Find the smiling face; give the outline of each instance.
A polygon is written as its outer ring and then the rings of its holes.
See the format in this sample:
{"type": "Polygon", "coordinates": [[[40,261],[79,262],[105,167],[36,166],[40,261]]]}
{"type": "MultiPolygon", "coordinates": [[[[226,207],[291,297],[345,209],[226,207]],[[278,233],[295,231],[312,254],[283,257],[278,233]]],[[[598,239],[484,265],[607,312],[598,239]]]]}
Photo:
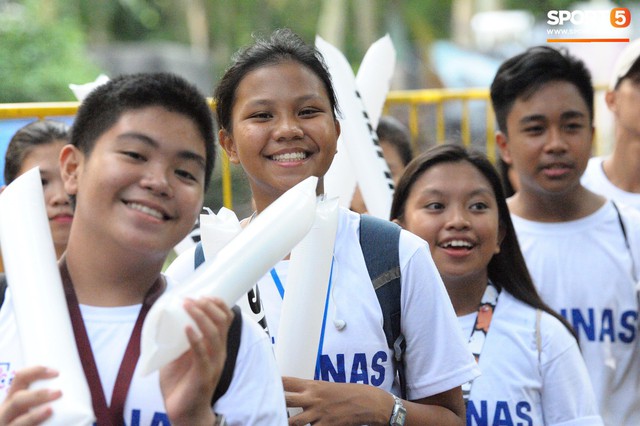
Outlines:
{"type": "Polygon", "coordinates": [[[521,190],[533,193],[561,195],[580,187],[580,178],[585,169],[591,154],[593,129],[587,105],[575,85],[564,81],[552,81],[543,85],[527,99],[517,98],[507,116],[507,133],[498,133],[496,140],[500,148],[502,157],[507,163],[511,164],[518,175],[521,190]]]}
{"type": "Polygon", "coordinates": [[[494,191],[485,176],[467,161],[438,163],[426,170],[414,183],[406,200],[404,214],[401,221],[403,227],[427,241],[434,261],[446,285],[459,282],[469,285],[479,284],[483,289],[487,282],[487,266],[492,257],[500,251],[501,231],[499,225],[499,213],[494,191]]]}
{"type": "MultiPolygon", "coordinates": [[[[241,164],[249,179],[256,207],[260,211],[289,189],[309,176],[322,177],[327,172],[335,154],[340,129],[322,81],[308,68],[295,61],[287,61],[258,68],[246,74],[236,89],[235,100],[232,109],[231,128],[219,130],[220,143],[227,153],[231,162],[241,164]]],[[[320,181],[319,191],[324,190],[320,181]]]]}
{"type": "Polygon", "coordinates": [[[18,174],[22,174],[35,167],[39,167],[45,199],[45,204],[53,242],[58,256],[63,252],[67,245],[73,214],[68,195],[65,193],[60,171],[59,158],[60,150],[67,142],[63,140],[57,140],[50,143],[35,146],[31,148],[23,161],[18,174]]]}
{"type": "Polygon", "coordinates": [[[74,230],[77,225],[85,240],[90,239],[106,250],[110,247],[162,259],[192,228],[203,203],[205,171],[205,142],[194,122],[186,116],[155,106],[125,112],[113,126],[98,138],[91,153],[86,156],[73,146],[66,146],[61,155],[63,175],[67,192],[76,195],[76,209],[70,244],[74,237],[74,230]]]}

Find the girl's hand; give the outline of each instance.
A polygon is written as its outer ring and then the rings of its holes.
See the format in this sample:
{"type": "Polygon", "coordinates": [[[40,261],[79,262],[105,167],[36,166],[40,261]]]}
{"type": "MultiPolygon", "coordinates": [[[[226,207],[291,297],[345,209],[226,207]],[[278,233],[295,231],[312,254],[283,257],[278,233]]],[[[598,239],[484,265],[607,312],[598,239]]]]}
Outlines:
{"type": "Polygon", "coordinates": [[[338,383],[300,379],[291,377],[284,377],[283,382],[287,407],[299,407],[303,409],[302,413],[295,415],[289,419],[289,425],[304,425],[308,424],[319,425],[360,425],[364,424],[375,425],[388,425],[394,402],[393,397],[388,393],[372,386],[358,384],[338,383]]]}
{"type": "Polygon", "coordinates": [[[0,406],[0,425],[24,426],[38,425],[42,423],[54,414],[49,403],[61,397],[62,393],[60,390],[41,389],[35,390],[29,390],[30,386],[34,381],[53,378],[58,376],[58,372],[41,366],[26,368],[17,372],[7,393],[7,397],[0,406]]]}
{"type": "Polygon", "coordinates": [[[198,327],[199,333],[190,327],[185,330],[190,344],[190,349],[173,362],[162,368],[160,372],[160,384],[168,415],[173,425],[214,424],[215,417],[211,408],[211,400],[221,375],[226,357],[227,336],[229,327],[233,318],[233,313],[222,300],[204,297],[197,300],[185,299],[184,307],[198,327]]]}

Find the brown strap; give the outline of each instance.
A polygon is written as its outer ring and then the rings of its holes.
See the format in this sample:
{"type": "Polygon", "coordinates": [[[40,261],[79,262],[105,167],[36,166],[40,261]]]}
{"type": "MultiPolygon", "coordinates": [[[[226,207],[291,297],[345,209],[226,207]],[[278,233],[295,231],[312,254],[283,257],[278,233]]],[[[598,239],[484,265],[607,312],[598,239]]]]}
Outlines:
{"type": "Polygon", "coordinates": [[[60,271],[77,347],[79,352],[85,375],[89,385],[96,422],[97,426],[115,426],[124,425],[124,406],[133,375],[140,353],[140,339],[142,326],[145,317],[151,307],[164,290],[164,281],[161,277],[154,283],[145,296],[142,307],[137,319],[120,366],[113,390],[111,401],[111,407],[107,406],[103,388],[99,376],[97,367],[71,278],[64,257],[60,262],[60,271]]]}

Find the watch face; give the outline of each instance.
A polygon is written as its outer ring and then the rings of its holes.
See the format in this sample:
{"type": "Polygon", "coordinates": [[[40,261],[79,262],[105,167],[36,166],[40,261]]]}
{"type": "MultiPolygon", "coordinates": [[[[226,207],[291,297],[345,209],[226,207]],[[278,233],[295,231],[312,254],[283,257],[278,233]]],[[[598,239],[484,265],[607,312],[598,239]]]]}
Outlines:
{"type": "Polygon", "coordinates": [[[391,426],[403,426],[405,422],[406,418],[406,410],[404,407],[400,406],[398,409],[394,414],[391,424],[391,426]]]}

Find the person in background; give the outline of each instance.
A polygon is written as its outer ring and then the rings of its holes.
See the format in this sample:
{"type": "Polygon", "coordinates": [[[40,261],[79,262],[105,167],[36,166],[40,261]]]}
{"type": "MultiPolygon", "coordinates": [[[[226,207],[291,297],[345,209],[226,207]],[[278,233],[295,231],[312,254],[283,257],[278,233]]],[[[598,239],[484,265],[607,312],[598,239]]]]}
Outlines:
{"type": "Polygon", "coordinates": [[[39,167],[42,180],[46,208],[57,258],[60,258],[66,247],[73,216],[70,200],[64,188],[60,172],[59,155],[62,147],[69,142],[70,134],[70,129],[65,123],[52,120],[43,120],[30,123],[18,130],[11,139],[7,148],[5,156],[4,177],[7,186],[25,172],[35,167],[39,167]]]}
{"type": "Polygon", "coordinates": [[[640,38],[628,44],[617,59],[605,97],[606,103],[614,118],[614,133],[615,141],[611,155],[595,157],[591,158],[582,177],[582,184],[587,188],[618,202],[640,210],[640,110],[638,106],[640,102],[640,38]]]}
{"type": "Polygon", "coordinates": [[[567,321],[542,301],[535,288],[520,250],[497,171],[483,154],[467,151],[462,146],[448,144],[432,147],[408,164],[396,188],[390,218],[426,241],[451,299],[464,335],[469,337],[469,345],[482,372],[481,376],[463,386],[467,408],[467,425],[520,423],[540,425],[547,424],[602,425],[588,373],[572,328],[567,321]]]}
{"type": "Polygon", "coordinates": [[[593,123],[593,87],[590,74],[584,63],[564,51],[545,46],[531,48],[507,60],[500,66],[492,83],[490,93],[499,128],[495,138],[502,157],[518,175],[520,188],[507,202],[527,265],[539,293],[545,302],[569,321],[578,334],[582,351],[599,406],[600,414],[607,425],[640,425],[640,399],[635,395],[640,387],[640,339],[638,335],[638,304],[636,296],[637,268],[640,252],[640,213],[630,208],[615,204],[581,185],[580,180],[591,154],[594,130],[593,123]]]}
{"type": "MultiPolygon", "coordinates": [[[[400,234],[398,251],[401,281],[401,324],[406,346],[404,357],[407,397],[400,398],[400,389],[394,384],[397,371],[392,350],[385,339],[382,314],[359,241],[360,215],[340,208],[334,252],[334,266],[331,278],[331,292],[326,309],[327,318],[316,381],[283,377],[288,407],[302,407],[303,411],[289,419],[290,424],[360,425],[365,424],[416,425],[459,425],[464,423],[464,407],[460,385],[479,374],[455,320],[455,315],[437,270],[423,241],[410,233],[398,230],[400,234]]],[[[337,102],[329,74],[320,53],[288,29],[280,29],[238,52],[214,92],[219,129],[219,141],[232,163],[241,165],[247,175],[258,215],[286,191],[309,176],[319,177],[317,193],[323,194],[323,178],[335,155],[340,128],[337,118],[337,102]]],[[[270,275],[266,274],[258,283],[272,339],[277,343],[280,313],[289,264],[286,259],[277,263],[270,275]]],[[[394,226],[389,221],[381,220],[385,225],[394,226]]]]}
{"type": "Polygon", "coordinates": [[[394,183],[397,183],[406,165],[410,162],[413,157],[413,153],[411,145],[409,132],[405,125],[393,116],[385,115],[381,116],[376,130],[379,143],[382,149],[385,160],[389,167],[394,183]]]}
{"type": "MultiPolygon", "coordinates": [[[[376,130],[379,144],[382,150],[384,158],[389,168],[394,185],[397,184],[399,178],[404,168],[411,160],[413,156],[409,132],[405,125],[394,117],[386,115],[381,116],[376,130]]],[[[367,211],[362,195],[357,186],[351,204],[351,210],[360,213],[366,213],[367,211]]]]}
{"type": "MultiPolygon", "coordinates": [[[[63,188],[58,157],[61,149],[70,139],[70,129],[65,123],[52,120],[40,120],[28,124],[18,130],[12,137],[7,148],[5,155],[4,180],[6,184],[0,188],[0,192],[21,174],[35,167],[39,167],[42,181],[46,209],[56,256],[59,259],[66,247],[73,214],[69,198],[63,188]]],[[[2,268],[0,274],[0,306],[2,305],[7,285],[6,277],[2,268]]],[[[0,257],[0,266],[3,261],[0,257]]]]}
{"type": "MultiPolygon", "coordinates": [[[[58,263],[77,346],[88,383],[98,424],[140,424],[213,425],[226,423],[237,426],[251,424],[286,425],[284,393],[268,338],[252,320],[246,318],[233,334],[240,340],[230,383],[225,393],[214,400],[227,357],[227,340],[234,317],[232,310],[219,299],[204,297],[184,300],[184,308],[195,324],[184,329],[190,346],[184,354],[158,371],[142,376],[136,369],[141,330],[146,313],[166,289],[179,284],[166,279],[161,270],[168,253],[191,229],[202,207],[205,190],[210,181],[215,155],[213,118],[205,97],[189,82],[171,73],[122,75],[96,88],[83,100],[74,122],[70,144],[63,147],[59,157],[65,190],[71,197],[75,212],[66,251],[58,263]]],[[[3,378],[0,388],[0,425],[40,424],[52,415],[50,402],[63,396],[58,389],[29,389],[33,382],[62,374],[44,366],[24,365],[9,286],[6,300],[0,312],[0,372],[3,378]]]]}

